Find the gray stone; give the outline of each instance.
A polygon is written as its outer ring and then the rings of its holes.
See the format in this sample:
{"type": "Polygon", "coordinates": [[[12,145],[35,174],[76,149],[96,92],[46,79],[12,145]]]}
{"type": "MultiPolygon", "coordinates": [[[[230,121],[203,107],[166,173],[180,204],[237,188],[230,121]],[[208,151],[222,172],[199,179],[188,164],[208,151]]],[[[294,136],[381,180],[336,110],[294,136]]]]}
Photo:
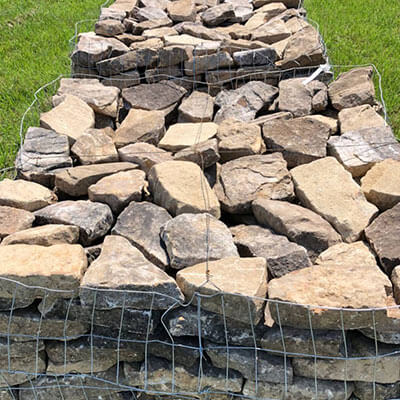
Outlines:
{"type": "Polygon", "coordinates": [[[105,20],[114,19],[118,21],[123,21],[126,17],[126,12],[111,8],[107,7],[103,7],[102,6],[100,15],[99,20],[105,20]]]}
{"type": "Polygon", "coordinates": [[[47,207],[35,212],[36,220],[37,224],[61,224],[78,226],[80,231],[80,242],[84,245],[90,245],[105,235],[110,230],[114,220],[111,210],[108,206],[104,204],[81,200],[75,201],[63,201],[47,207]]]}
{"type": "Polygon", "coordinates": [[[208,8],[208,10],[203,13],[201,17],[204,24],[210,26],[216,26],[220,25],[225,21],[235,17],[234,9],[231,3],[224,3],[208,8]]]}
{"type": "Polygon", "coordinates": [[[240,51],[233,53],[233,58],[236,64],[240,66],[251,66],[264,65],[273,66],[277,58],[277,54],[275,50],[271,47],[264,48],[240,51]]]}
{"type": "Polygon", "coordinates": [[[268,271],[272,277],[280,277],[292,271],[311,266],[311,262],[307,254],[306,249],[294,243],[289,242],[285,236],[277,235],[267,229],[254,225],[241,225],[230,228],[234,238],[234,242],[238,249],[241,257],[262,257],[266,259],[268,271]]]}
{"type": "Polygon", "coordinates": [[[177,46],[171,45],[173,46],[167,46],[160,49],[158,53],[159,59],[157,69],[164,67],[169,67],[180,64],[188,60],[191,53],[191,48],[184,46],[177,46]]]}
{"type": "Polygon", "coordinates": [[[133,16],[139,21],[150,21],[167,18],[168,16],[166,12],[161,9],[157,7],[153,7],[149,6],[151,7],[136,8],[133,16]]]}
{"type": "Polygon", "coordinates": [[[252,40],[260,41],[270,45],[274,43],[278,42],[287,38],[292,34],[287,28],[284,22],[280,20],[276,19],[268,22],[258,27],[254,30],[252,34],[251,39],[252,40]]]}
{"type": "Polygon", "coordinates": [[[170,266],[175,269],[180,269],[200,263],[209,260],[217,260],[222,258],[240,256],[232,239],[232,235],[226,225],[209,214],[181,214],[165,224],[162,229],[161,236],[165,244],[170,260],[170,266]]]}
{"type": "Polygon", "coordinates": [[[221,51],[214,54],[198,55],[194,52],[195,56],[187,61],[186,60],[184,66],[186,75],[192,76],[203,73],[207,71],[216,70],[223,68],[228,68],[233,66],[234,62],[232,58],[228,52],[221,51]]]}
{"type": "Polygon", "coordinates": [[[94,306],[99,309],[105,310],[122,307],[140,309],[167,309],[183,300],[182,294],[175,281],[159,268],[147,260],[139,250],[130,244],[128,240],[120,236],[107,236],[103,244],[101,254],[91,265],[84,276],[81,283],[80,297],[84,306],[94,306]],[[101,289],[96,291],[92,289],[101,289]]]}
{"type": "Polygon", "coordinates": [[[164,269],[168,266],[169,262],[167,254],[164,245],[161,240],[160,235],[162,226],[172,219],[166,210],[151,203],[145,202],[137,203],[132,201],[120,215],[115,226],[112,231],[113,234],[122,236],[126,238],[145,255],[145,257],[160,268],[164,269]]]}
{"type": "Polygon", "coordinates": [[[115,19],[102,19],[104,20],[99,20],[95,25],[95,33],[102,36],[111,37],[121,34],[125,32],[125,27],[123,23],[122,22],[115,19]]]}
{"type": "Polygon", "coordinates": [[[194,0],[177,0],[168,3],[167,8],[168,13],[170,17],[174,22],[191,21],[196,21],[196,5],[194,0]]]}
{"type": "Polygon", "coordinates": [[[214,41],[222,41],[227,39],[227,36],[219,32],[212,28],[211,29],[197,23],[186,23],[182,25],[182,33],[185,34],[202,39],[214,41]]]}
{"type": "Polygon", "coordinates": [[[373,398],[374,396],[378,399],[392,399],[399,398],[400,394],[400,381],[396,382],[397,383],[385,384],[358,381],[354,383],[355,387],[354,390],[354,394],[361,400],[365,400],[373,398]]]}
{"type": "Polygon", "coordinates": [[[183,161],[190,161],[199,165],[202,169],[207,168],[213,165],[220,160],[220,156],[218,150],[218,143],[216,139],[211,139],[198,144],[196,144],[181,150],[174,155],[174,160],[183,161]]]}
{"type": "Polygon", "coordinates": [[[6,206],[0,206],[0,239],[17,232],[25,230],[31,227],[36,217],[31,212],[24,210],[6,206]]]}
{"type": "Polygon", "coordinates": [[[179,113],[179,122],[208,122],[212,121],[213,117],[214,109],[214,101],[212,97],[207,93],[195,91],[190,94],[190,96],[183,100],[181,104],[178,109],[179,113]]]}
{"type": "Polygon", "coordinates": [[[218,181],[215,187],[215,190],[224,210],[233,214],[245,214],[250,212],[251,208],[251,203],[258,198],[264,198],[276,200],[287,200],[293,198],[293,185],[290,174],[286,167],[286,163],[280,153],[274,153],[266,155],[247,156],[234,160],[230,161],[222,165],[218,181]]]}
{"type": "MultiPolygon", "coordinates": [[[[132,31],[135,35],[141,35],[141,34],[144,30],[161,28],[162,27],[169,27],[173,25],[173,21],[169,18],[167,17],[163,17],[161,18],[140,22],[134,24],[132,31]]],[[[125,22],[127,21],[126,19],[125,22]]]]}

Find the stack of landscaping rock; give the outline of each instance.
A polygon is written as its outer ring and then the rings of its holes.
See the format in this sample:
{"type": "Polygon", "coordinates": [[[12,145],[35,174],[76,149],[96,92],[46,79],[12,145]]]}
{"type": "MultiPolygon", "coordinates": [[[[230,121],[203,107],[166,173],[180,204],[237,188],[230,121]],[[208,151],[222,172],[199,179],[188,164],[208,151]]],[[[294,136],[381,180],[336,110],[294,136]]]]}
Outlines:
{"type": "MultiPolygon", "coordinates": [[[[371,67],[348,70],[328,85],[318,79],[307,83],[303,78],[284,79],[274,86],[262,80],[243,81],[234,88],[211,92],[209,84],[194,91],[174,80],[138,84],[125,88],[95,79],[63,79],[53,99],[53,108],[40,115],[40,127],[29,127],[16,161],[20,179],[0,181],[0,371],[0,399],[39,400],[62,399],[155,399],[171,393],[174,399],[191,397],[205,399],[251,398],[256,399],[388,399],[400,397],[400,245],[400,146],[383,117],[375,95],[371,67]]],[[[288,63],[288,48],[299,41],[296,25],[305,23],[292,2],[275,3],[265,0],[248,3],[232,2],[142,1],[139,8],[129,0],[119,0],[103,12],[95,34],[82,35],[73,57],[86,60],[88,48],[101,49],[105,40],[128,48],[119,54],[110,43],[107,55],[91,53],[93,63],[86,67],[122,65],[139,57],[138,43],[149,54],[154,50],[147,41],[161,42],[155,61],[161,52],[191,46],[179,41],[212,33],[224,37],[231,32],[253,31],[247,38],[209,39],[212,44],[261,40],[269,50],[276,42],[267,43],[268,32],[290,31],[280,64],[288,63]]],[[[227,51],[226,58],[239,59],[227,51]]],[[[193,63],[192,57],[179,62],[193,63]]]]}

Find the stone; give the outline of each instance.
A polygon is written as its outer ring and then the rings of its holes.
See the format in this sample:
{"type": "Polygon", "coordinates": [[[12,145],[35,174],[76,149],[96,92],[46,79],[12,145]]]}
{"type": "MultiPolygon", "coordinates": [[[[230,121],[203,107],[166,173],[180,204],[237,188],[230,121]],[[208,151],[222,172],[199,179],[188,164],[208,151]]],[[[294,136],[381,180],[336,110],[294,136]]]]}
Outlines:
{"type": "Polygon", "coordinates": [[[339,112],[338,117],[340,126],[340,130],[341,134],[352,131],[358,131],[362,129],[367,128],[383,127],[387,125],[383,117],[378,114],[368,103],[364,105],[343,109],[339,112]]]}
{"type": "MultiPolygon", "coordinates": [[[[167,17],[163,17],[163,18],[154,19],[152,20],[144,21],[137,23],[138,22],[133,20],[134,23],[132,28],[132,32],[136,35],[141,35],[141,34],[144,30],[153,29],[164,27],[169,27],[173,25],[173,21],[171,19],[167,17]]],[[[126,19],[125,22],[127,21],[126,19]]]]}
{"type": "Polygon", "coordinates": [[[380,264],[385,271],[389,274],[392,272],[393,268],[400,264],[400,248],[397,238],[400,231],[400,203],[379,215],[365,230],[365,235],[369,243],[379,258],[380,264]]]}
{"type": "Polygon", "coordinates": [[[180,101],[180,99],[188,92],[184,88],[169,81],[162,81],[162,82],[151,84],[143,84],[130,88],[122,90],[122,95],[125,102],[132,108],[136,108],[144,110],[162,110],[180,101]]]}
{"type": "Polygon", "coordinates": [[[394,399],[400,396],[400,381],[390,384],[385,384],[365,382],[358,381],[354,383],[355,386],[354,390],[354,394],[360,399],[364,400],[375,397],[378,399],[394,399]]]}
{"type": "Polygon", "coordinates": [[[161,19],[169,17],[168,16],[165,11],[157,7],[152,7],[147,6],[147,7],[140,8],[136,8],[133,17],[139,21],[151,21],[161,19]]]}
{"type": "Polygon", "coordinates": [[[203,169],[212,166],[219,161],[220,157],[218,150],[218,143],[216,139],[211,139],[191,146],[181,150],[175,154],[173,159],[179,161],[189,161],[197,164],[203,169]]]}
{"type": "Polygon", "coordinates": [[[352,180],[351,176],[339,163],[334,157],[327,157],[322,159],[306,164],[297,167],[291,170],[292,177],[295,187],[296,195],[304,206],[320,215],[330,223],[342,237],[343,241],[348,243],[353,242],[359,239],[363,231],[377,214],[378,210],[375,206],[367,201],[359,186],[352,180]],[[319,189],[323,187],[323,192],[319,189]]]}
{"type": "Polygon", "coordinates": [[[292,383],[286,387],[283,384],[269,383],[264,382],[256,385],[256,382],[252,381],[247,381],[243,388],[243,392],[246,396],[250,396],[260,398],[282,398],[283,395],[286,400],[327,400],[325,399],[335,400],[350,399],[354,386],[353,382],[346,382],[346,388],[342,381],[338,381],[328,380],[330,381],[319,380],[317,386],[318,393],[316,398],[316,389],[315,380],[301,377],[295,376],[292,383]]]}
{"type": "Polygon", "coordinates": [[[168,256],[164,245],[160,237],[161,229],[167,222],[171,220],[171,217],[166,210],[154,204],[147,202],[131,202],[119,216],[115,226],[112,231],[112,234],[122,236],[129,240],[129,242],[140,250],[146,258],[161,269],[165,269],[169,264],[168,256]]]}
{"type": "Polygon", "coordinates": [[[283,358],[260,351],[256,355],[253,349],[243,349],[237,348],[227,350],[227,349],[211,345],[207,345],[205,350],[207,355],[209,356],[213,365],[218,368],[231,368],[241,373],[244,378],[254,381],[263,382],[282,383],[287,382],[289,385],[293,379],[293,373],[290,360],[288,360],[285,366],[283,358]]]}
{"type": "Polygon", "coordinates": [[[339,111],[345,108],[350,108],[366,104],[375,105],[375,90],[372,77],[373,75],[373,67],[363,67],[361,68],[356,68],[344,73],[340,74],[336,80],[330,84],[328,90],[330,99],[333,107],[339,111]]]}
{"type": "Polygon", "coordinates": [[[116,1],[108,7],[112,9],[125,12],[127,16],[131,16],[137,5],[137,0],[116,0],[116,1]]]}
{"type": "Polygon", "coordinates": [[[60,86],[56,94],[53,98],[53,104],[57,105],[61,102],[65,95],[69,94],[78,97],[85,102],[97,113],[109,116],[114,118],[117,116],[118,104],[120,89],[113,86],[106,86],[97,79],[85,79],[63,78],[60,82],[60,86]]]}
{"type": "Polygon", "coordinates": [[[175,22],[190,21],[194,22],[196,19],[196,6],[194,0],[179,0],[173,1],[168,3],[167,8],[168,13],[171,19],[175,22]]]}
{"type": "Polygon", "coordinates": [[[190,96],[184,99],[178,109],[179,113],[179,122],[208,122],[212,121],[213,117],[214,109],[214,101],[212,97],[207,93],[195,91],[190,94],[190,96]]]}
{"type": "Polygon", "coordinates": [[[67,169],[56,174],[55,180],[55,184],[58,189],[67,194],[74,197],[84,196],[87,195],[89,186],[93,185],[102,178],[119,172],[132,170],[137,168],[136,164],[125,162],[121,162],[117,163],[110,163],[86,165],[67,169]]]}
{"type": "MultiPolygon", "coordinates": [[[[373,266],[368,264],[332,264],[328,263],[313,266],[292,272],[280,278],[271,280],[268,285],[269,311],[276,322],[282,325],[305,329],[310,329],[310,317],[313,329],[326,329],[341,330],[366,328],[371,325],[371,313],[363,312],[362,309],[375,308],[381,308],[386,306],[387,294],[391,292],[391,283],[385,274],[381,271],[377,265],[373,266]],[[279,300],[279,320],[274,300],[279,300]],[[342,313],[335,308],[345,308],[352,311],[342,313]]],[[[375,314],[377,325],[386,317],[386,310],[376,310],[375,314]]]]}
{"type": "Polygon", "coordinates": [[[314,259],[323,251],[341,242],[341,237],[332,227],[329,223],[320,216],[312,211],[298,205],[285,202],[260,198],[255,200],[252,204],[252,211],[259,224],[266,226],[276,232],[287,237],[291,241],[306,248],[311,259],[314,259]]]}
{"type": "Polygon", "coordinates": [[[118,153],[114,145],[112,138],[107,135],[103,130],[97,129],[90,129],[77,138],[70,151],[77,156],[81,164],[84,165],[114,162],[118,161],[118,153]]]}
{"type": "Polygon", "coordinates": [[[273,20],[262,25],[258,27],[254,30],[252,34],[251,39],[252,40],[260,41],[270,45],[274,43],[285,39],[291,36],[291,32],[287,28],[284,22],[280,20],[273,20]]]}
{"type": "Polygon", "coordinates": [[[165,244],[171,267],[178,270],[210,260],[217,260],[223,258],[239,256],[238,252],[232,238],[232,235],[226,225],[209,214],[188,214],[184,213],[167,222],[162,228],[161,235],[162,239],[165,244]]]}
{"type": "Polygon", "coordinates": [[[119,148],[137,142],[143,142],[157,145],[165,130],[165,119],[162,111],[147,111],[133,108],[129,112],[127,116],[116,131],[114,142],[117,148],[119,148]]]}
{"type": "Polygon", "coordinates": [[[373,166],[377,163],[390,158],[400,160],[400,145],[388,126],[386,127],[368,128],[357,131],[348,132],[340,136],[332,136],[328,142],[328,151],[331,155],[335,156],[354,177],[361,177],[373,166]]]}
{"type": "Polygon", "coordinates": [[[70,144],[73,144],[77,138],[83,134],[87,129],[94,128],[95,124],[95,114],[91,107],[78,97],[71,95],[65,95],[64,99],[61,103],[51,110],[40,115],[40,123],[41,127],[52,130],[62,135],[66,135],[68,137],[70,144]]]}
{"type": "Polygon", "coordinates": [[[74,225],[79,227],[80,235],[80,243],[87,246],[92,244],[105,235],[110,229],[114,221],[111,210],[106,204],[96,203],[90,201],[78,200],[73,201],[67,200],[44,208],[35,212],[36,222],[41,225],[48,224],[57,224],[74,225]]]}
{"type": "Polygon", "coordinates": [[[230,161],[222,165],[215,191],[223,209],[232,214],[245,214],[251,212],[251,203],[258,198],[265,198],[275,200],[288,200],[293,198],[293,185],[290,173],[286,167],[286,163],[280,153],[274,153],[266,155],[259,155],[242,157],[238,159],[230,161]]]}
{"type": "Polygon", "coordinates": [[[225,21],[235,17],[234,9],[231,3],[223,3],[217,5],[213,7],[208,8],[201,16],[201,18],[204,24],[210,26],[216,26],[220,25],[225,21]]]}
{"type": "Polygon", "coordinates": [[[394,295],[396,302],[399,303],[400,301],[400,266],[398,266],[393,269],[391,276],[392,284],[393,282],[394,295]]]}
{"type": "Polygon", "coordinates": [[[294,243],[289,242],[287,238],[283,236],[275,234],[269,230],[256,225],[239,225],[231,228],[234,242],[237,247],[241,257],[261,257],[265,258],[270,276],[276,278],[280,277],[292,271],[311,266],[311,262],[307,254],[306,249],[294,243]]]}
{"type": "Polygon", "coordinates": [[[327,144],[330,134],[330,129],[325,125],[315,120],[304,117],[285,120],[280,119],[270,121],[264,124],[263,129],[263,135],[266,146],[272,151],[280,151],[287,162],[288,168],[292,168],[302,164],[306,164],[318,159],[326,157],[327,153],[327,144]]]}
{"type": "Polygon", "coordinates": [[[194,23],[185,23],[182,27],[182,33],[190,36],[202,39],[213,41],[223,41],[227,39],[227,36],[222,33],[218,32],[215,28],[208,28],[200,24],[194,23]]]}
{"type": "MultiPolygon", "coordinates": [[[[319,32],[312,26],[308,24],[302,29],[289,37],[283,52],[282,59],[275,64],[282,69],[295,68],[301,66],[317,66],[325,63],[325,50],[320,38],[319,32]]],[[[287,29],[286,24],[284,29],[287,29]]]]}
{"type": "Polygon", "coordinates": [[[72,167],[72,160],[70,156],[70,150],[67,136],[57,134],[56,132],[41,128],[29,127],[25,135],[24,141],[18,154],[15,163],[16,167],[21,174],[29,179],[46,186],[53,186],[48,184],[48,176],[52,175],[54,171],[58,169],[72,167]]]}
{"type": "Polygon", "coordinates": [[[220,208],[219,201],[206,180],[199,166],[194,163],[186,161],[168,161],[154,165],[148,174],[149,188],[155,203],[165,208],[174,216],[184,213],[200,213],[207,212],[217,218],[220,218],[220,208]]]}
{"type": "Polygon", "coordinates": [[[234,61],[228,52],[221,51],[213,54],[197,55],[196,50],[194,53],[195,56],[185,62],[184,66],[186,75],[192,76],[203,73],[207,71],[214,70],[218,70],[222,68],[228,68],[234,65],[234,61]]]}
{"type": "Polygon", "coordinates": [[[175,152],[213,138],[217,133],[218,125],[212,122],[206,122],[200,123],[179,123],[171,125],[159,143],[160,148],[170,151],[175,152]]]}
{"type": "Polygon", "coordinates": [[[275,50],[271,47],[266,47],[264,48],[256,49],[240,51],[233,53],[233,58],[236,64],[240,66],[255,66],[264,65],[273,66],[277,58],[277,54],[275,50]]]}
{"type": "Polygon", "coordinates": [[[25,230],[31,227],[35,219],[35,217],[31,212],[6,206],[0,206],[0,239],[13,234],[17,232],[25,230]]]}
{"type": "Polygon", "coordinates": [[[122,161],[131,162],[137,164],[141,170],[143,170],[147,174],[153,165],[166,161],[172,161],[172,154],[151,144],[142,142],[135,143],[125,146],[118,149],[119,156],[122,161]]]}
{"type": "Polygon", "coordinates": [[[96,184],[92,185],[88,188],[88,196],[91,201],[95,202],[104,203],[109,205],[114,214],[118,214],[132,201],[140,201],[142,198],[142,193],[146,187],[145,174],[143,171],[137,170],[131,170],[117,173],[100,179],[96,184]]]}
{"type": "Polygon", "coordinates": [[[76,292],[87,266],[87,260],[83,248],[76,244],[60,244],[48,247],[35,245],[15,244],[7,246],[0,246],[0,274],[1,278],[0,289],[1,309],[18,308],[28,307],[37,298],[55,298],[59,297],[70,298],[76,296],[76,292]],[[56,292],[43,291],[42,287],[47,288],[56,292]]]}
{"type": "Polygon", "coordinates": [[[374,165],[361,180],[361,187],[368,201],[374,204],[382,211],[384,211],[393,207],[400,202],[400,161],[391,159],[387,159],[374,165]]]}
{"type": "Polygon", "coordinates": [[[80,297],[84,306],[105,310],[124,307],[124,308],[165,310],[183,300],[182,294],[174,280],[159,268],[146,259],[138,249],[130,244],[128,240],[120,236],[107,236],[104,241],[101,254],[91,265],[83,277],[81,284],[80,297]],[[92,289],[101,289],[95,291],[92,289]]]}
{"type": "Polygon", "coordinates": [[[108,38],[96,35],[93,31],[88,33],[82,33],[78,35],[78,41],[73,52],[72,51],[71,58],[72,62],[77,66],[96,68],[97,62],[104,60],[110,57],[115,57],[126,53],[129,51],[129,47],[128,47],[120,41],[114,38],[108,38]]]}
{"type": "MultiPolygon", "coordinates": [[[[191,47],[179,46],[174,45],[172,46],[167,46],[160,49],[158,54],[159,56],[158,69],[161,67],[169,67],[180,64],[188,60],[191,53],[191,47]]],[[[165,29],[164,27],[160,29],[165,29]]]]}
{"type": "Polygon", "coordinates": [[[6,178],[0,182],[0,206],[5,206],[17,208],[29,211],[35,211],[54,203],[57,202],[57,197],[54,192],[51,191],[45,187],[33,182],[29,182],[24,180],[11,180],[6,178]]]}
{"type": "Polygon", "coordinates": [[[265,145],[261,135],[261,130],[258,125],[238,121],[231,119],[226,119],[219,125],[217,135],[219,142],[219,151],[223,162],[228,161],[242,157],[251,155],[262,154],[265,150],[265,145]]]}
{"type": "Polygon", "coordinates": [[[202,309],[224,315],[228,318],[245,323],[252,323],[257,324],[261,317],[264,301],[267,291],[267,271],[265,259],[259,257],[255,258],[248,258],[231,257],[205,263],[201,263],[181,270],[177,273],[176,280],[187,301],[191,300],[195,293],[206,296],[201,298],[202,309]],[[225,278],[229,275],[229,281],[225,278]]]}
{"type": "Polygon", "coordinates": [[[229,22],[243,23],[247,21],[253,14],[253,5],[246,0],[228,0],[227,3],[229,3],[233,5],[235,17],[230,19],[229,22]]]}
{"type": "Polygon", "coordinates": [[[332,135],[337,133],[338,131],[338,121],[337,119],[325,116],[323,115],[316,114],[307,116],[308,121],[309,120],[314,120],[326,125],[329,129],[332,135]]]}
{"type": "Polygon", "coordinates": [[[156,7],[160,8],[164,10],[167,9],[167,6],[169,2],[168,0],[141,0],[140,3],[141,6],[148,7],[156,7]]]}
{"type": "MultiPolygon", "coordinates": [[[[105,86],[113,86],[117,87],[121,90],[140,84],[140,76],[139,72],[135,70],[131,70],[120,74],[113,75],[112,78],[105,79],[102,81],[105,86]]],[[[99,126],[99,128],[104,128],[104,126],[99,126]]]]}
{"type": "Polygon", "coordinates": [[[95,33],[102,36],[111,37],[121,34],[125,32],[125,28],[124,24],[120,21],[113,19],[102,19],[104,20],[99,20],[95,25],[95,33]]]}
{"type": "Polygon", "coordinates": [[[14,233],[5,238],[1,243],[0,246],[19,244],[33,245],[46,246],[50,246],[58,244],[76,244],[79,239],[79,228],[75,226],[61,225],[46,225],[42,226],[31,228],[14,233]]]}
{"type": "Polygon", "coordinates": [[[100,21],[114,19],[118,21],[123,21],[126,17],[126,12],[111,8],[107,7],[102,7],[101,10],[99,19],[100,21]]]}
{"type": "Polygon", "coordinates": [[[204,46],[210,46],[216,43],[219,47],[220,43],[219,41],[215,42],[214,39],[211,40],[200,38],[191,34],[184,33],[179,35],[167,36],[164,38],[165,46],[188,46],[195,47],[203,45],[204,46]]]}
{"type": "Polygon", "coordinates": [[[265,22],[266,22],[283,13],[288,9],[284,3],[285,2],[275,2],[269,3],[267,2],[259,8],[258,9],[259,5],[257,3],[257,14],[260,13],[264,15],[265,22]]]}
{"type": "Polygon", "coordinates": [[[319,379],[325,379],[385,383],[394,383],[400,380],[399,371],[400,356],[392,354],[396,351],[397,347],[389,345],[380,344],[377,351],[374,341],[361,337],[354,338],[351,342],[352,347],[348,360],[326,359],[317,359],[315,363],[313,359],[297,358],[292,361],[294,371],[296,375],[310,378],[315,376],[319,379]]]}

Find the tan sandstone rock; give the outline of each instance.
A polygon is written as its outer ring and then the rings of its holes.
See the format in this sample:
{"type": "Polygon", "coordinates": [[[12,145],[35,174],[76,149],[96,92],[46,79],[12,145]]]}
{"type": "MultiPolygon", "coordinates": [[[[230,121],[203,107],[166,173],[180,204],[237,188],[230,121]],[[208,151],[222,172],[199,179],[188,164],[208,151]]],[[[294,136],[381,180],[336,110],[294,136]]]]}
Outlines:
{"type": "Polygon", "coordinates": [[[178,107],[179,113],[179,122],[208,122],[212,121],[213,117],[214,109],[214,101],[212,97],[207,93],[200,92],[195,90],[190,96],[183,100],[181,105],[178,107]]]}
{"type": "Polygon", "coordinates": [[[36,217],[32,213],[27,211],[6,206],[0,206],[0,238],[5,237],[14,233],[20,231],[30,228],[36,217]]]}
{"type": "Polygon", "coordinates": [[[340,111],[338,115],[340,125],[340,129],[341,133],[345,133],[351,131],[357,131],[361,129],[377,127],[386,126],[386,123],[383,117],[378,114],[370,105],[366,104],[367,105],[356,106],[358,107],[347,108],[340,111]]]}

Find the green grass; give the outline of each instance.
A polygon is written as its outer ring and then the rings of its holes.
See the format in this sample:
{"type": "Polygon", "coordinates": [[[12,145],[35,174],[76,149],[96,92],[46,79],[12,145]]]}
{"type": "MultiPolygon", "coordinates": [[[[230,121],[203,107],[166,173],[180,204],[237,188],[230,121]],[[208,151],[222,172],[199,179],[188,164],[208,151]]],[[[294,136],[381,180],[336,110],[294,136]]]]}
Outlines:
{"type": "MultiPolygon", "coordinates": [[[[69,74],[70,70],[69,54],[70,50],[69,40],[74,34],[76,21],[87,19],[96,19],[99,14],[100,7],[105,0],[0,0],[0,132],[0,168],[12,166],[19,144],[19,126],[22,115],[32,101],[34,92],[44,84],[54,79],[61,74],[69,74]]],[[[29,116],[29,122],[35,122],[39,110],[35,109],[29,116]]],[[[92,29],[94,22],[87,22],[85,27],[92,29]]]]}
{"type": "Polygon", "coordinates": [[[382,76],[382,85],[384,97],[392,126],[398,138],[400,138],[400,67],[399,63],[400,47],[400,1],[396,0],[305,0],[304,4],[310,18],[319,24],[322,35],[326,43],[331,63],[345,65],[375,64],[382,76]]]}

